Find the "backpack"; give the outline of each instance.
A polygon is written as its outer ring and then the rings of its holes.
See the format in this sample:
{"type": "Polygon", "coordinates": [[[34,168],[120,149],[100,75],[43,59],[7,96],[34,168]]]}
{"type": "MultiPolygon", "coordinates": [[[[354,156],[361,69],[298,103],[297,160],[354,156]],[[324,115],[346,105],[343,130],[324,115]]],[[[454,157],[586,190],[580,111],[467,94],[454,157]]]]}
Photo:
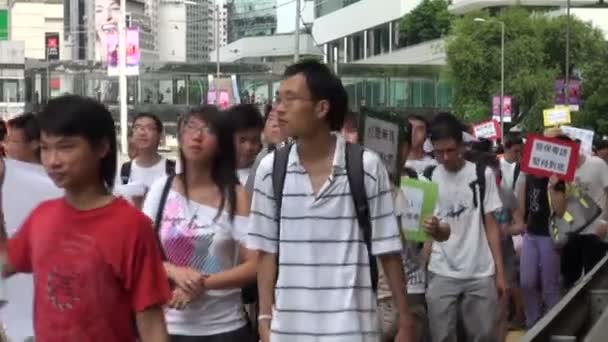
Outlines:
{"type": "MultiPolygon", "coordinates": [[[[377,292],[378,275],[377,258],[373,256],[371,247],[372,237],[371,223],[368,200],[365,188],[363,158],[364,148],[356,144],[346,143],[345,153],[345,157],[348,181],[356,213],[358,224],[363,233],[363,239],[366,246],[369,260],[371,282],[373,291],[377,292]]],[[[276,207],[276,214],[278,229],[278,234],[277,238],[280,242],[280,220],[282,209],[283,190],[287,171],[288,159],[291,149],[293,145],[291,144],[280,148],[275,151],[272,176],[272,182],[276,207]]],[[[277,252],[277,263],[278,263],[280,251],[278,247],[277,252]]],[[[277,264],[276,280],[278,279],[279,269],[277,264]]]]}
{"type": "MultiPolygon", "coordinates": [[[[555,246],[559,248],[563,247],[568,241],[571,235],[578,234],[582,232],[599,218],[602,214],[602,210],[596,202],[591,197],[576,186],[568,186],[565,191],[566,197],[566,211],[563,216],[559,217],[552,210],[549,227],[550,236],[555,246]]],[[[551,207],[551,198],[548,193],[549,206],[551,207]]]]}
{"type": "MultiPolygon", "coordinates": [[[[475,208],[479,207],[481,209],[481,213],[482,221],[485,226],[485,212],[484,205],[486,185],[486,180],[485,176],[486,166],[481,163],[475,164],[476,172],[476,177],[477,179],[469,184],[473,194],[473,201],[475,208]],[[480,196],[479,202],[475,190],[476,187],[478,187],[480,196]]],[[[424,177],[431,181],[432,179],[433,173],[437,166],[433,165],[426,168],[423,173],[424,177]]]]}
{"type": "MultiPolygon", "coordinates": [[[[131,174],[132,164],[132,160],[122,164],[120,172],[120,177],[123,185],[124,185],[128,184],[131,174]]],[[[165,169],[166,175],[171,176],[171,175],[175,175],[176,166],[176,162],[172,160],[168,159],[166,159],[165,169]]]]}
{"type": "Polygon", "coordinates": [[[521,163],[517,162],[514,168],[513,179],[512,190],[515,190],[517,182],[519,176],[521,171],[520,168],[520,164],[521,163]]]}

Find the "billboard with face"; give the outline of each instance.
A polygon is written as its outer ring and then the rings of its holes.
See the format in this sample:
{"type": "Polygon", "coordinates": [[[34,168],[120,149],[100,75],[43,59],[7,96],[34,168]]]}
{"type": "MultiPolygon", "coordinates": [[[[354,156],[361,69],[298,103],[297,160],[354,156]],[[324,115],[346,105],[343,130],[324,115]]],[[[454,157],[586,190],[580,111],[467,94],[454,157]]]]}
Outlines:
{"type": "Polygon", "coordinates": [[[95,0],[95,55],[97,61],[106,62],[106,58],[108,54],[107,48],[108,46],[108,37],[110,37],[117,34],[118,28],[118,21],[120,18],[120,7],[119,0],[95,0]]]}

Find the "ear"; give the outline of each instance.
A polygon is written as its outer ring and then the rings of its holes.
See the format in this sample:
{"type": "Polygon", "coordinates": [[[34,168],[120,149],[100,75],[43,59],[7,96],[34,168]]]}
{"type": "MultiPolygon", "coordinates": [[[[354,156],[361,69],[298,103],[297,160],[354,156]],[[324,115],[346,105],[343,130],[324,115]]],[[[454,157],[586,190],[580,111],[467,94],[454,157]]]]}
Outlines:
{"type": "Polygon", "coordinates": [[[328,100],[321,100],[316,104],[315,109],[318,119],[323,120],[325,119],[330,109],[330,104],[328,100]]]}

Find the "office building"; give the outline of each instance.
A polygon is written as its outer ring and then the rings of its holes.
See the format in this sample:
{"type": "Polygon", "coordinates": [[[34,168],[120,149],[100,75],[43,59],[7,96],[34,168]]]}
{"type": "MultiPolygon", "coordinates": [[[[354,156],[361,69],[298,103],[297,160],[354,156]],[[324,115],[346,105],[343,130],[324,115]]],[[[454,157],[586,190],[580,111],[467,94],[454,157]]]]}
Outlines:
{"type": "Polygon", "coordinates": [[[159,59],[162,61],[173,62],[199,62],[208,60],[209,52],[214,50],[214,7],[211,0],[162,0],[160,4],[159,17],[159,31],[158,39],[159,45],[159,59]]]}
{"type": "Polygon", "coordinates": [[[276,14],[277,0],[231,0],[227,3],[228,9],[228,42],[232,42],[244,37],[259,36],[267,36],[275,34],[277,29],[277,18],[276,14]]]}

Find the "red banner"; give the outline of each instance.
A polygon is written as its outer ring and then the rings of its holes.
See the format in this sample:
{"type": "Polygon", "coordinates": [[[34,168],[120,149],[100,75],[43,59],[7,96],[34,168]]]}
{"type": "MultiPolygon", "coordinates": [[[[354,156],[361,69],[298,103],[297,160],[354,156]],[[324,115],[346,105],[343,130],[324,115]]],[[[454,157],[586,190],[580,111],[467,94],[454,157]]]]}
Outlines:
{"type": "Polygon", "coordinates": [[[527,174],[543,177],[549,177],[555,174],[562,180],[569,182],[573,181],[579,157],[580,144],[576,142],[552,138],[548,138],[540,135],[530,134],[525,145],[523,155],[521,162],[521,171],[527,174]]]}

